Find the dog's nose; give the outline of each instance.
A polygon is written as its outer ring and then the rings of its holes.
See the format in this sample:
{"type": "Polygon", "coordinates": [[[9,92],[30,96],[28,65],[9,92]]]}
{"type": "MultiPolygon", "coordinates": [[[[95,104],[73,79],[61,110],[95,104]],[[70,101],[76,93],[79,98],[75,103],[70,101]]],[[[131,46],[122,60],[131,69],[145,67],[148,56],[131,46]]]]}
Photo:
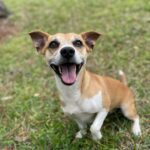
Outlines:
{"type": "Polygon", "coordinates": [[[60,52],[63,57],[68,59],[73,57],[75,53],[75,50],[73,48],[69,47],[66,47],[62,48],[60,52]]]}

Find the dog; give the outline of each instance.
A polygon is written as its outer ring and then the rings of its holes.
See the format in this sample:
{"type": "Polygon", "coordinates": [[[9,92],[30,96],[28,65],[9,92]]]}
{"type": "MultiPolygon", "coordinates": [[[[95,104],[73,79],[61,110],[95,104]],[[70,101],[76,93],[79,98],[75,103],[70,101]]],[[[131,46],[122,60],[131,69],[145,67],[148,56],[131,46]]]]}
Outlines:
{"type": "Polygon", "coordinates": [[[79,126],[79,130],[76,134],[76,138],[81,138],[87,133],[86,129],[88,124],[90,124],[90,130],[93,140],[97,140],[102,139],[101,128],[105,119],[109,112],[115,108],[119,108],[123,111],[124,116],[133,121],[132,133],[137,136],[141,136],[141,130],[139,120],[139,116],[136,111],[135,102],[133,94],[127,85],[125,75],[123,71],[120,71],[119,73],[122,80],[121,81],[108,77],[98,75],[90,72],[86,70],[86,66],[87,58],[90,53],[93,49],[97,39],[102,35],[97,32],[92,31],[88,32],[84,32],[80,34],[70,33],[65,34],[59,33],[52,35],[42,31],[34,31],[29,33],[30,36],[36,49],[40,54],[44,55],[49,66],[53,71],[55,76],[56,84],[60,94],[61,106],[64,113],[74,119],[79,126]]]}

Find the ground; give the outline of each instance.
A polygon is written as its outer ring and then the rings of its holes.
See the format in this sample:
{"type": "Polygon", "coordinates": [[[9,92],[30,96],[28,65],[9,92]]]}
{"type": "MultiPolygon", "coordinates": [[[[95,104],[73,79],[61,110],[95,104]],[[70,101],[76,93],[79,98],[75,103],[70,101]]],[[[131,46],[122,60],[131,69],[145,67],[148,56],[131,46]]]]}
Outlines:
{"type": "Polygon", "coordinates": [[[99,149],[104,150],[129,150],[133,149],[146,150],[150,149],[150,60],[150,0],[128,0],[124,1],[116,0],[85,0],[81,1],[77,0],[61,0],[63,1],[47,0],[43,1],[37,0],[32,0],[28,1],[22,0],[5,0],[6,4],[13,14],[10,16],[9,20],[15,27],[15,35],[11,36],[6,36],[0,43],[0,133],[0,149],[11,150],[16,149],[18,150],[43,149],[47,150],[52,149],[76,150],[80,149],[87,150],[95,150],[99,149]],[[142,136],[138,139],[131,134],[131,121],[127,120],[118,111],[109,115],[105,121],[102,130],[103,138],[97,142],[92,142],[90,134],[79,140],[74,139],[75,133],[78,129],[76,123],[72,121],[64,115],[60,108],[58,93],[56,89],[54,78],[51,72],[45,62],[43,56],[37,55],[36,51],[33,47],[28,32],[36,29],[40,29],[53,34],[57,32],[79,32],[94,30],[102,33],[102,37],[98,41],[88,60],[87,68],[94,72],[103,75],[107,75],[118,79],[118,70],[121,69],[127,74],[128,84],[135,94],[137,107],[141,120],[142,136]]]}

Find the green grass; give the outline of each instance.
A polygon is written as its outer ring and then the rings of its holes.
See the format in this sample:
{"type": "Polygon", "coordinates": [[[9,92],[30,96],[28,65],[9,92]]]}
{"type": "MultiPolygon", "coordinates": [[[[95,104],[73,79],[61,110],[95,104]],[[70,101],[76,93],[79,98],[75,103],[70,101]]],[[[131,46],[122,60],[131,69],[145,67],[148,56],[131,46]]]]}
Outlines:
{"type": "Polygon", "coordinates": [[[0,149],[9,148],[13,148],[19,150],[41,149],[48,150],[52,149],[65,150],[95,150],[99,149],[104,150],[129,150],[134,149],[141,150],[146,150],[150,149],[150,64],[150,0],[128,0],[124,1],[118,0],[85,0],[81,1],[77,0],[63,0],[59,1],[51,0],[32,0],[28,1],[22,0],[4,0],[13,13],[10,19],[15,22],[16,27],[19,31],[15,36],[11,37],[0,43],[0,132],[0,149]],[[118,69],[123,69],[127,76],[129,85],[135,92],[138,111],[141,117],[142,130],[143,134],[141,138],[136,138],[130,133],[131,126],[131,122],[116,112],[108,116],[102,128],[103,138],[97,143],[92,141],[89,134],[79,141],[74,139],[75,133],[78,129],[76,123],[66,117],[60,109],[60,105],[57,91],[55,86],[55,82],[51,72],[48,68],[42,56],[36,55],[36,51],[32,48],[32,43],[27,33],[36,29],[40,29],[53,34],[57,32],[75,32],[79,33],[85,31],[93,30],[101,32],[103,35],[97,43],[95,48],[89,58],[87,68],[92,71],[104,75],[108,75],[117,78],[118,69]],[[12,96],[7,100],[4,98],[10,96],[12,96]]]}

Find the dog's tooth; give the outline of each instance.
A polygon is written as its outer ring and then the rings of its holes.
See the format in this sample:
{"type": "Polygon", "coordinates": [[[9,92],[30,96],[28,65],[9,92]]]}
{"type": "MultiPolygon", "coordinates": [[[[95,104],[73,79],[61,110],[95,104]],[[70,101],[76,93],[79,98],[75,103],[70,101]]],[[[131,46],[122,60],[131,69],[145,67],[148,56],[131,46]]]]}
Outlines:
{"type": "Polygon", "coordinates": [[[58,69],[59,68],[60,75],[62,72],[61,67],[59,65],[58,69]]]}

